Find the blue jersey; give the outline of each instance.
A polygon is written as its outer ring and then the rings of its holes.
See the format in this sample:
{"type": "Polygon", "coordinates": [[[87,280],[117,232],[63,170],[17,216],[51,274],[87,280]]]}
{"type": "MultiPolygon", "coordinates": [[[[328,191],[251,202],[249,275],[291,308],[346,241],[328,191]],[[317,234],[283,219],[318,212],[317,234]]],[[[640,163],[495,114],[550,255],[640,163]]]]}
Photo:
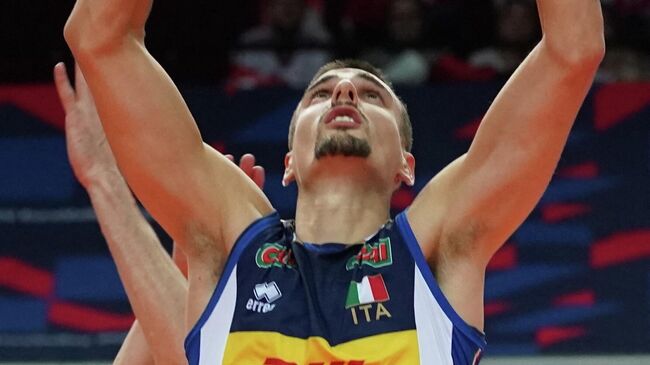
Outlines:
{"type": "Polygon", "coordinates": [[[477,365],[486,344],[484,335],[461,319],[446,300],[425,260],[404,213],[387,223],[374,235],[362,243],[350,245],[336,244],[314,244],[297,242],[292,223],[283,221],[274,213],[251,224],[237,240],[227,261],[222,275],[205,311],[186,339],[185,348],[190,365],[373,365],[378,364],[477,365]]]}

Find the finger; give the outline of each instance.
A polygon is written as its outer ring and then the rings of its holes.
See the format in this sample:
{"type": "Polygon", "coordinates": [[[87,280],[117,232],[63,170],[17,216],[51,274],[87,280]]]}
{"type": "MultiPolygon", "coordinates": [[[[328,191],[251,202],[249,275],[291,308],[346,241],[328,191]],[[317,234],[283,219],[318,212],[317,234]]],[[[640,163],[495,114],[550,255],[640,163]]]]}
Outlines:
{"type": "Polygon", "coordinates": [[[265,171],[263,167],[259,166],[254,166],[251,178],[260,189],[264,189],[265,179],[265,171]]]}
{"type": "Polygon", "coordinates": [[[231,154],[226,154],[225,156],[229,161],[234,162],[234,156],[231,154]]]}
{"type": "Polygon", "coordinates": [[[68,113],[72,108],[76,100],[76,96],[75,91],[70,83],[65,66],[64,62],[60,62],[55,65],[54,70],[54,79],[57,92],[58,95],[65,112],[68,113]]]}
{"type": "Polygon", "coordinates": [[[255,164],[255,157],[251,154],[245,154],[241,157],[239,166],[246,174],[250,176],[253,168],[255,164]]]}

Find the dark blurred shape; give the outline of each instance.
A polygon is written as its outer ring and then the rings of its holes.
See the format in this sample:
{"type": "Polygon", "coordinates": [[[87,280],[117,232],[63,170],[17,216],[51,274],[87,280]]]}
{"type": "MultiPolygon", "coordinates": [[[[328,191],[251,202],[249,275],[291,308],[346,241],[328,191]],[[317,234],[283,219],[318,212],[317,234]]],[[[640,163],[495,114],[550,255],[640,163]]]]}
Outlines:
{"type": "Polygon", "coordinates": [[[484,46],[492,42],[491,29],[493,28],[494,8],[491,1],[481,0],[425,0],[431,4],[431,33],[429,37],[436,46],[457,57],[464,58],[476,49],[484,46]]]}
{"type": "Polygon", "coordinates": [[[41,0],[36,3],[17,0],[3,0],[0,5],[0,83],[28,82],[51,79],[52,68],[56,61],[62,60],[67,49],[63,39],[63,26],[74,2],[73,0],[56,1],[52,0],[41,0]]]}
{"type": "Polygon", "coordinates": [[[428,20],[426,18],[427,10],[424,3],[419,0],[391,0],[388,5],[384,29],[379,34],[383,40],[382,44],[367,49],[361,53],[361,58],[366,60],[383,69],[388,78],[397,84],[418,84],[427,81],[429,77],[430,65],[434,57],[427,37],[429,33],[428,20]]]}
{"type": "MultiPolygon", "coordinates": [[[[215,2],[179,2],[155,1],[147,25],[146,47],[176,81],[211,82],[222,80],[227,68],[227,51],[233,40],[245,25],[245,14],[252,0],[238,0],[237,6],[215,2]]],[[[11,0],[2,0],[0,6],[0,83],[43,82],[52,82],[52,68],[56,62],[65,61],[68,65],[72,65],[72,58],[63,37],[63,29],[68,16],[74,6],[75,0],[41,0],[37,1],[11,0]]]]}
{"type": "Polygon", "coordinates": [[[262,23],[241,35],[231,57],[231,64],[228,85],[229,89],[248,89],[260,86],[283,84],[298,88],[305,86],[319,68],[331,58],[328,48],[330,40],[330,36],[322,23],[320,13],[313,8],[308,6],[304,0],[268,0],[263,8],[262,23]]]}
{"type": "Polygon", "coordinates": [[[492,44],[471,54],[468,59],[469,64],[475,67],[488,68],[501,75],[508,75],[512,73],[532,49],[535,44],[541,37],[539,19],[534,0],[504,0],[496,3],[496,18],[494,22],[494,38],[492,44]]]}
{"type": "MultiPolygon", "coordinates": [[[[219,2],[173,2],[155,1],[147,26],[147,48],[177,82],[218,83],[227,80],[232,90],[282,84],[301,88],[320,65],[334,58],[365,57],[383,67],[397,83],[481,80],[508,76],[540,38],[538,19],[534,0],[239,0],[235,3],[219,2]]],[[[75,0],[41,0],[37,3],[21,0],[3,0],[0,8],[0,83],[50,82],[53,64],[62,60],[71,65],[72,59],[61,33],[75,0]]],[[[650,80],[650,0],[601,0],[606,18],[607,53],[596,80],[606,82],[650,80]]]]}
{"type": "Polygon", "coordinates": [[[597,81],[610,82],[624,82],[650,80],[650,0],[610,0],[603,2],[606,28],[605,33],[607,48],[607,52],[597,76],[597,81]]]}
{"type": "Polygon", "coordinates": [[[388,5],[391,0],[326,0],[324,4],[325,19],[327,26],[335,37],[337,49],[339,53],[345,56],[351,56],[359,52],[359,47],[367,47],[376,46],[382,44],[381,40],[377,35],[383,32],[388,5]]]}

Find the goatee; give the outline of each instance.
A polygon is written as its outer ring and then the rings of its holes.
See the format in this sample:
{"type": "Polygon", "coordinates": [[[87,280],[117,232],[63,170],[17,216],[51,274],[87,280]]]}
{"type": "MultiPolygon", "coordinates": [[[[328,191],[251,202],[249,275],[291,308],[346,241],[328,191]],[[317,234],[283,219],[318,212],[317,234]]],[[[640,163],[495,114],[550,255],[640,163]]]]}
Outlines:
{"type": "Polygon", "coordinates": [[[359,138],[346,133],[336,133],[326,137],[317,139],[317,143],[315,149],[315,158],[318,159],[329,156],[361,157],[365,158],[369,156],[371,152],[371,148],[368,142],[364,139],[359,138]]]}

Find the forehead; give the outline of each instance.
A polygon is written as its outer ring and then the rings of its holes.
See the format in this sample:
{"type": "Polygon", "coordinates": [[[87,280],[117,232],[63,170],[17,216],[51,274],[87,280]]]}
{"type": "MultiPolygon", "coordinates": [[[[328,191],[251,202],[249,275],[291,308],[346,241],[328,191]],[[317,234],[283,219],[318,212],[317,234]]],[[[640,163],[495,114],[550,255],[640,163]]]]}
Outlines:
{"type": "Polygon", "coordinates": [[[373,74],[364,70],[355,68],[341,68],[328,71],[321,75],[316,79],[312,81],[308,87],[309,90],[314,85],[315,85],[324,81],[328,81],[332,80],[337,82],[341,80],[348,80],[352,81],[357,80],[366,80],[374,83],[381,87],[394,97],[396,97],[391,87],[379,78],[373,74]]]}

